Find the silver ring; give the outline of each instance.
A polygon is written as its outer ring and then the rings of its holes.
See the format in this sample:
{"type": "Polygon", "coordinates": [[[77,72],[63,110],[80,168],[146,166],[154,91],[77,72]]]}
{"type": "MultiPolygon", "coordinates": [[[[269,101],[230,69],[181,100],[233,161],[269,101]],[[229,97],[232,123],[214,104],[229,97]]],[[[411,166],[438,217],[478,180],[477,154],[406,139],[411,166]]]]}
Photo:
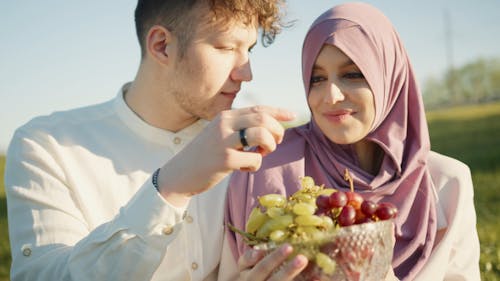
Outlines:
{"type": "Polygon", "coordinates": [[[239,130],[239,136],[241,144],[242,145],[244,150],[248,150],[250,147],[247,141],[246,136],[246,128],[244,128],[239,130]]]}

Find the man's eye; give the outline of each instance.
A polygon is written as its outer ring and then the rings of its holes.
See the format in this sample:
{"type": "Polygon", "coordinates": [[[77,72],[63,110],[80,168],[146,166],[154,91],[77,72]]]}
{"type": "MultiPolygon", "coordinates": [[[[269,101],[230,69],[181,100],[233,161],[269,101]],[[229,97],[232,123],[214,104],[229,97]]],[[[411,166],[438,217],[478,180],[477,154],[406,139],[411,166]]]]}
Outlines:
{"type": "Polygon", "coordinates": [[[221,50],[226,51],[233,51],[234,49],[234,47],[228,46],[219,46],[221,47],[217,47],[215,48],[221,50]]]}

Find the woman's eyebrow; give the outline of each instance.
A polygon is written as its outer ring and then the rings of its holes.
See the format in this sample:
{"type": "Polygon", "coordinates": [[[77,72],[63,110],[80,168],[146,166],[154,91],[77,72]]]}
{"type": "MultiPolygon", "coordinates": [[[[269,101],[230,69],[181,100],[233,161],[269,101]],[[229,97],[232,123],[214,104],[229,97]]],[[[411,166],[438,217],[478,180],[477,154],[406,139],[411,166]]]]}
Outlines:
{"type": "MultiPolygon", "coordinates": [[[[358,66],[350,59],[347,59],[347,60],[341,63],[339,67],[342,68],[354,65],[354,66],[358,66]]],[[[324,68],[319,64],[315,63],[314,63],[313,67],[311,68],[314,70],[319,70],[324,68]]]]}
{"type": "Polygon", "coordinates": [[[353,65],[357,66],[356,65],[350,58],[348,59],[339,66],[344,67],[345,67],[353,65]]]}

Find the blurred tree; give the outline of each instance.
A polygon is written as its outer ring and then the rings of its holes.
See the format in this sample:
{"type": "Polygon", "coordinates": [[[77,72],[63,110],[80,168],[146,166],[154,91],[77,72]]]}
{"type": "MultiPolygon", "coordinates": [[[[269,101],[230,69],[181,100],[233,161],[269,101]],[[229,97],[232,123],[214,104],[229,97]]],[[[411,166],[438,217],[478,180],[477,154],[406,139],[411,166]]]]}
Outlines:
{"type": "Polygon", "coordinates": [[[500,58],[486,59],[481,58],[459,68],[451,69],[445,73],[444,78],[439,78],[433,77],[426,80],[424,84],[423,92],[424,102],[428,108],[433,108],[452,105],[468,103],[480,103],[500,99],[500,58]]]}

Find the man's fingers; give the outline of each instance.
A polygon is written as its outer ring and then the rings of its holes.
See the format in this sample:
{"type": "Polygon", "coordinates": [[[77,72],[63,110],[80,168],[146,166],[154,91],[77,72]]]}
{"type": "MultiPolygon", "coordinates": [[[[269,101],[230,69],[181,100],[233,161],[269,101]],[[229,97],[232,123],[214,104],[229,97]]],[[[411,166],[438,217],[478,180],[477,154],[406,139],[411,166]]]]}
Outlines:
{"type": "Polygon", "coordinates": [[[273,107],[262,105],[258,105],[239,109],[234,109],[226,112],[228,115],[234,117],[242,115],[250,114],[263,113],[268,114],[279,121],[290,121],[296,118],[296,114],[291,111],[285,109],[273,107]]]}
{"type": "Polygon", "coordinates": [[[260,127],[249,127],[251,128],[246,128],[243,134],[244,141],[240,140],[242,136],[240,131],[235,131],[233,138],[234,146],[239,149],[244,147],[242,142],[246,142],[248,146],[252,147],[256,146],[259,147],[258,152],[264,156],[268,154],[276,149],[276,145],[277,143],[274,136],[267,129],[260,127]]]}
{"type": "Polygon", "coordinates": [[[231,155],[230,159],[228,159],[228,163],[231,163],[230,169],[234,170],[251,171],[251,172],[256,171],[260,168],[262,161],[262,156],[260,153],[254,152],[234,151],[231,155]]]}
{"type": "Polygon", "coordinates": [[[273,117],[266,113],[256,113],[254,114],[247,114],[239,117],[234,120],[233,128],[235,131],[244,128],[262,128],[267,130],[273,137],[276,143],[280,143],[283,137],[284,129],[282,125],[273,117]]]}

